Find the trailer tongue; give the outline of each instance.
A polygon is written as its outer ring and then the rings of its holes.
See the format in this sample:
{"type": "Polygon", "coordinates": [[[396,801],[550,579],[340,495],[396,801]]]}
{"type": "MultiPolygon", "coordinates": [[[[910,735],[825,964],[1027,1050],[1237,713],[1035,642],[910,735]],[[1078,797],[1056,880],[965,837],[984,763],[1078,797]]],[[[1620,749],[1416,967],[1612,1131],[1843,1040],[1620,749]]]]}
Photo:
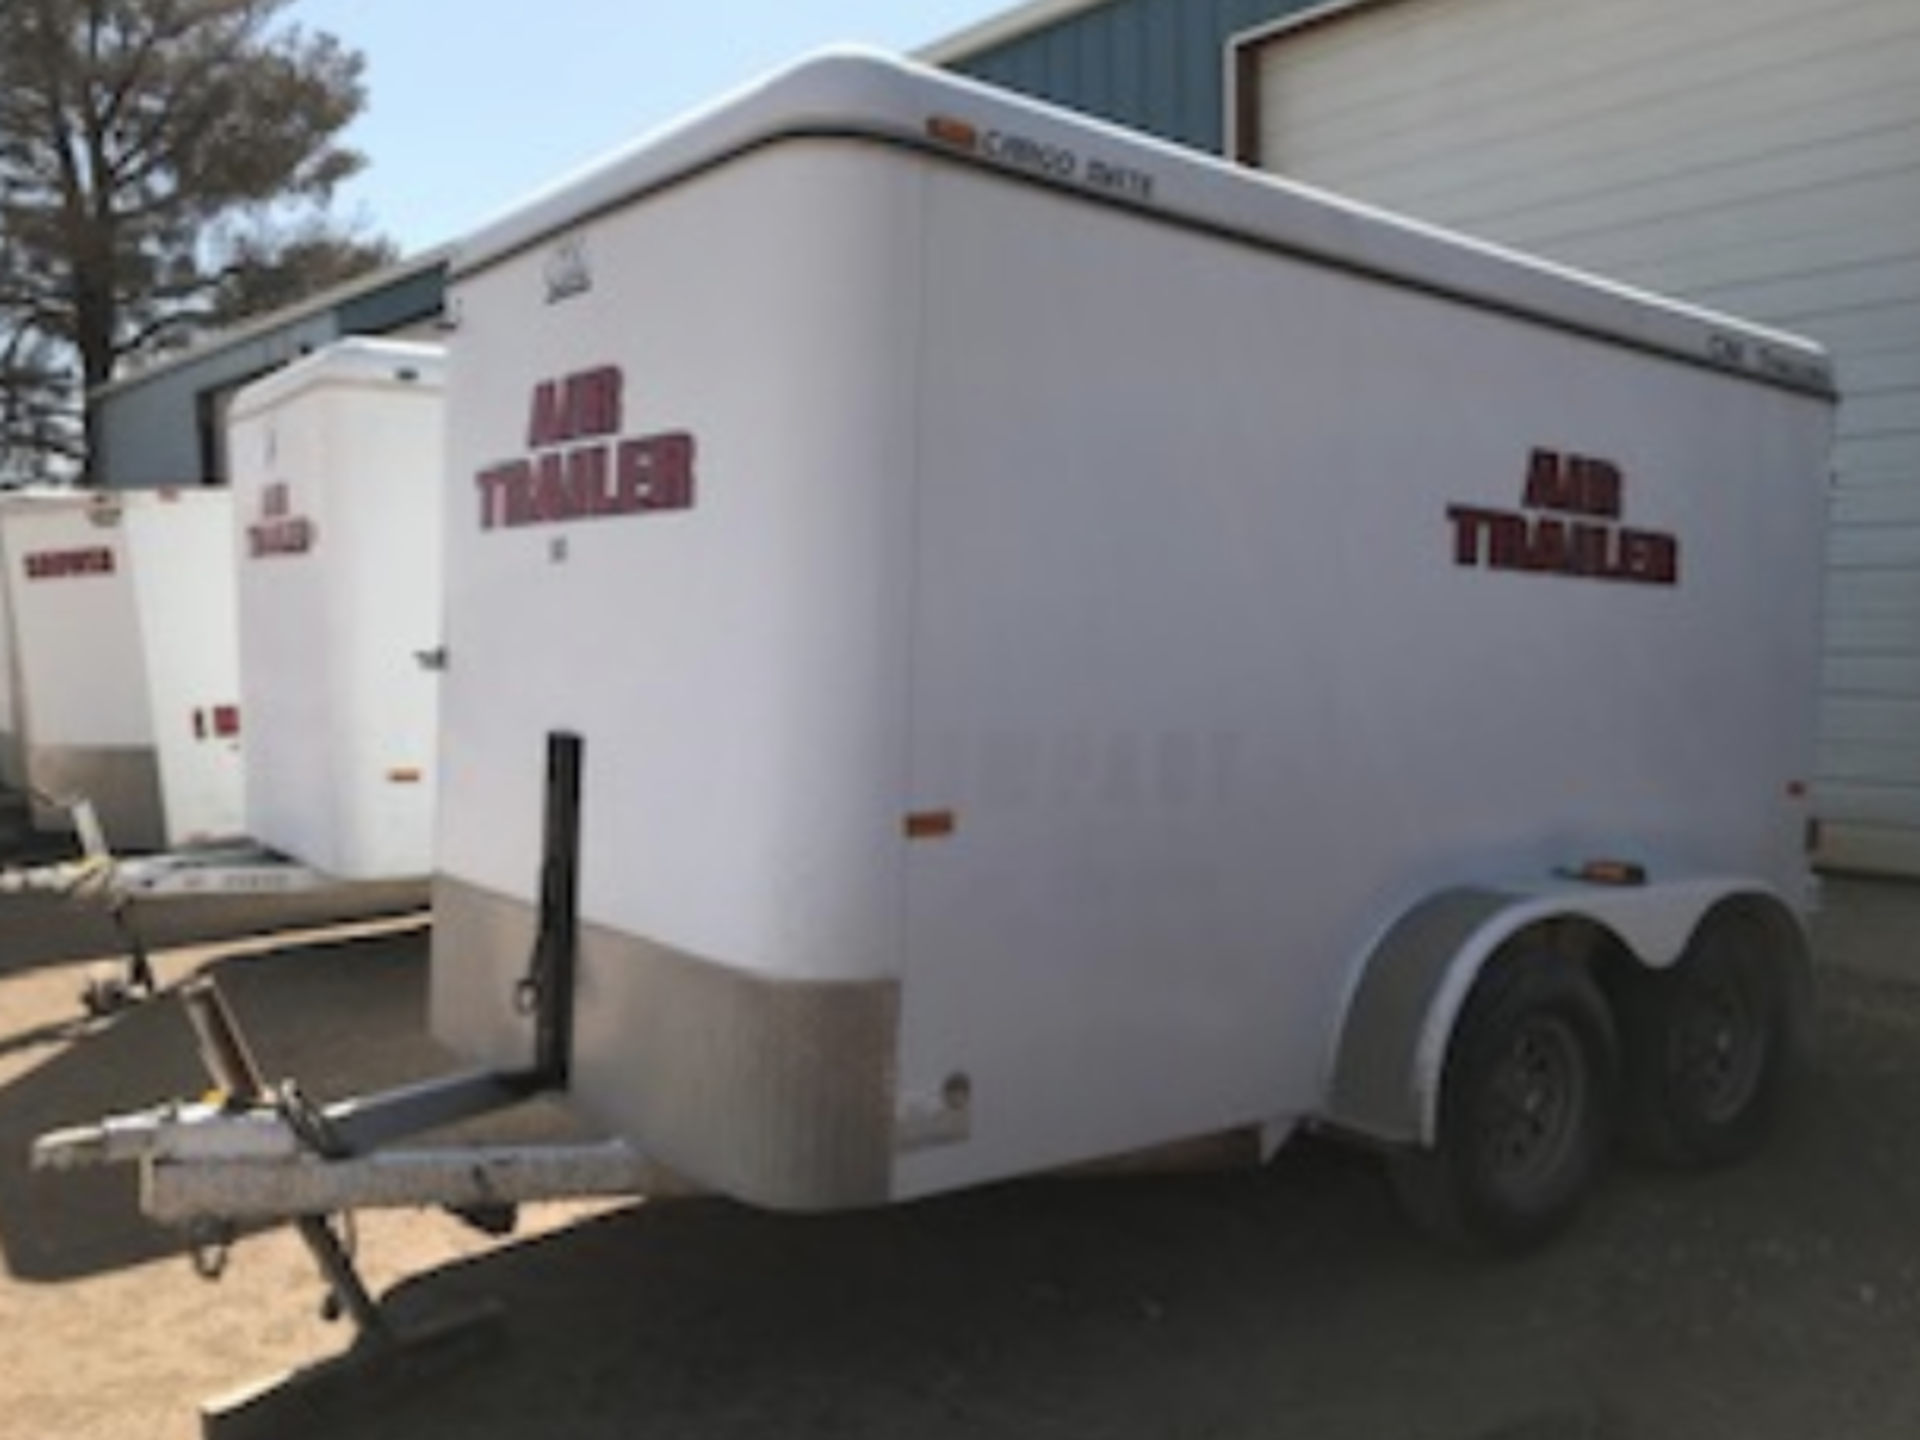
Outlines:
{"type": "MultiPolygon", "coordinates": [[[[439,1128],[498,1111],[567,1086],[575,967],[581,747],[577,736],[554,735],[549,743],[541,918],[526,978],[518,989],[541,1038],[533,1067],[509,1073],[467,1072],[325,1106],[315,1105],[293,1079],[269,1084],[230,1007],[211,978],[193,979],[178,991],[213,1092],[198,1102],[174,1103],[44,1135],[32,1147],[34,1168],[52,1170],[119,1162],[140,1166],[142,1208],[152,1219],[183,1227],[197,1272],[214,1280],[224,1271],[226,1251],[244,1224],[291,1220],[314,1259],[326,1288],[325,1314],[350,1317],[358,1337],[351,1365],[312,1371],[299,1381],[309,1405],[343,1385],[360,1392],[381,1372],[414,1375],[424,1355],[441,1364],[487,1342],[492,1314],[414,1334],[397,1331],[368,1292],[334,1218],[360,1208],[439,1206],[491,1234],[510,1231],[520,1202],[669,1193],[680,1185],[623,1139],[513,1146],[436,1145],[406,1150],[400,1143],[439,1128]]],[[[250,1397],[208,1416],[209,1433],[245,1428],[255,1405],[250,1397]]]]}

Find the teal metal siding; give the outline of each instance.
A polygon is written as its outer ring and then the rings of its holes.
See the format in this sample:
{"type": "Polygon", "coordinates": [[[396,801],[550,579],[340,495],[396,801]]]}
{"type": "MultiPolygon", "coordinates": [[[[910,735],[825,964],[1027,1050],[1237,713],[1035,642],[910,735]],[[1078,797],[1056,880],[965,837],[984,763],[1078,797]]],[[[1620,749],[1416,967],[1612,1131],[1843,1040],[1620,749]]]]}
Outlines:
{"type": "Polygon", "coordinates": [[[338,309],[338,329],[342,335],[378,335],[434,322],[443,312],[446,276],[444,265],[435,266],[398,279],[393,283],[347,298],[338,309]]]}
{"type": "Polygon", "coordinates": [[[1217,154],[1224,149],[1228,44],[1233,36],[1314,6],[1320,0],[1114,0],[990,49],[950,62],[950,68],[991,83],[1217,154]]]}
{"type": "Polygon", "coordinates": [[[96,447],[92,467],[92,482],[106,489],[220,484],[228,479],[221,424],[225,400],[246,383],[343,335],[389,333],[430,323],[443,312],[445,264],[428,255],[304,306],[290,308],[210,340],[206,345],[109,386],[93,396],[96,447]]]}
{"type": "Polygon", "coordinates": [[[91,483],[109,489],[218,484],[227,480],[217,429],[216,398],[338,337],[336,315],[326,311],[305,314],[284,324],[211,344],[140,376],[118,382],[93,397],[96,449],[91,462],[91,483]]]}

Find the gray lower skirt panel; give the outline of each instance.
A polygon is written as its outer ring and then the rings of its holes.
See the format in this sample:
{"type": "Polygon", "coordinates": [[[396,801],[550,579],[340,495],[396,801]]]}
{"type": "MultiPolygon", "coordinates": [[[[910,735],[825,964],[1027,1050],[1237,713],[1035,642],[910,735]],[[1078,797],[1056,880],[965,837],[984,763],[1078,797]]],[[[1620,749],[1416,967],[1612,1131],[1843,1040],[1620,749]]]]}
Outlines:
{"type": "MultiPolygon", "coordinates": [[[[585,922],[580,928],[571,1096],[583,1113],[689,1181],[770,1209],[825,1210],[879,1203],[890,1198],[894,1141],[895,1057],[900,1006],[898,980],[824,982],[781,979],[740,969],[585,922]]],[[[535,926],[534,906],[442,875],[436,879],[432,1006],[435,1035],[472,1060],[507,1070],[530,1063],[532,1022],[514,1010],[513,991],[530,955],[535,926]]]]}

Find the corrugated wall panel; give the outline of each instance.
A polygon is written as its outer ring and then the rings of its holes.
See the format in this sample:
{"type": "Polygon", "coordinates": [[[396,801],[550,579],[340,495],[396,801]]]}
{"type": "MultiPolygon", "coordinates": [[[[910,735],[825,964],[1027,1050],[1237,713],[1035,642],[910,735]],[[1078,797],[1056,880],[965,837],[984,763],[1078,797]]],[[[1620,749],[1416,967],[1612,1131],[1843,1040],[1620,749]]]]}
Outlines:
{"type": "Polygon", "coordinates": [[[1914,42],[1895,4],[1812,6],[1801,0],[1748,0],[1661,6],[1630,0],[1612,9],[1568,0],[1395,0],[1270,45],[1267,75],[1299,82],[1264,86],[1264,132],[1271,156],[1312,164],[1314,155],[1338,156],[1343,173],[1359,185],[1436,186],[1456,205],[1490,182],[1506,186],[1530,169],[1521,197],[1588,192],[1607,183],[1607,171],[1663,175],[1716,167],[1843,133],[1870,134],[1873,125],[1846,112],[1906,89],[1914,42]],[[1447,168],[1435,174],[1436,139],[1445,144],[1447,168]],[[1720,124],[1735,106],[1744,111],[1737,129],[1720,124]],[[1836,41],[1833,28],[1852,12],[1850,32],[1836,41]],[[1519,130],[1510,121],[1521,112],[1532,122],[1519,130]]]}
{"type": "Polygon", "coordinates": [[[1378,0],[1263,39],[1250,67],[1257,78],[1258,153],[1273,169],[1670,293],[1813,334],[1833,348],[1844,393],[1834,502],[1818,792],[1833,863],[1920,875],[1920,5],[1911,0],[1551,0],[1378,0]]]}

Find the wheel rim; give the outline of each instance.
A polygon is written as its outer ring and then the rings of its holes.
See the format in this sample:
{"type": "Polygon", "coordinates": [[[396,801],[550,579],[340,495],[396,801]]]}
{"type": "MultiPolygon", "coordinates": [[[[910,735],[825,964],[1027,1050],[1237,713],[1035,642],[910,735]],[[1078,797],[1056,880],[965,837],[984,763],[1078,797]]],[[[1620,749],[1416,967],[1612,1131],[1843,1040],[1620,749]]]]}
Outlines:
{"type": "Polygon", "coordinates": [[[1734,1118],[1751,1102],[1764,1070],[1766,1050],[1765,1028],[1753,996],[1733,978],[1694,985],[1673,1032],[1673,1070],[1675,1082],[1692,1113],[1709,1122],[1722,1123],[1734,1118]]]}
{"type": "Polygon", "coordinates": [[[1557,1016],[1535,1016],[1516,1028],[1503,1055],[1490,1073],[1479,1147],[1487,1179],[1500,1189],[1530,1189],[1557,1177],[1578,1145],[1590,1103],[1590,1083],[1583,1045],[1572,1026],[1557,1016]]]}

